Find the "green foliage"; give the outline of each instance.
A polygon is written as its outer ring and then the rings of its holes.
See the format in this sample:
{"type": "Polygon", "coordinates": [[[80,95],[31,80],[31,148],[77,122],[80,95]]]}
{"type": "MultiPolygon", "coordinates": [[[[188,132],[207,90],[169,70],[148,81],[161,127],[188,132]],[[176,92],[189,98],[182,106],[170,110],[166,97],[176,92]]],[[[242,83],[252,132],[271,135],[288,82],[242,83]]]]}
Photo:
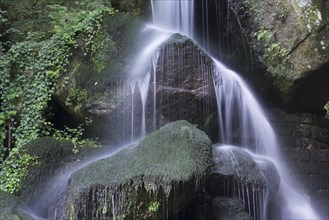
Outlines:
{"type": "Polygon", "coordinates": [[[257,39],[262,43],[264,48],[264,52],[263,56],[266,63],[268,67],[268,71],[274,76],[274,83],[283,91],[285,91],[290,86],[291,80],[287,78],[289,74],[286,74],[286,69],[284,64],[289,61],[288,60],[288,51],[279,44],[281,43],[275,42],[274,36],[274,32],[263,27],[257,32],[257,39]]]}
{"type": "Polygon", "coordinates": [[[148,207],[148,211],[151,212],[157,212],[160,206],[160,203],[157,201],[152,200],[152,202],[151,200],[148,207]]]}
{"type": "MultiPolygon", "coordinates": [[[[98,47],[93,46],[94,40],[101,30],[101,22],[105,14],[114,14],[113,10],[101,5],[101,1],[86,1],[82,3],[77,2],[78,7],[72,8],[66,8],[65,6],[55,5],[49,6],[51,23],[53,27],[49,38],[45,34],[38,32],[29,32],[24,41],[13,43],[9,49],[0,54],[0,154],[0,163],[1,167],[0,180],[2,189],[9,192],[19,192],[21,182],[27,174],[29,166],[35,164],[35,159],[24,152],[24,145],[40,136],[46,136],[51,134],[50,124],[44,116],[47,104],[54,92],[58,80],[66,70],[73,48],[77,48],[77,42],[76,38],[79,34],[84,43],[83,49],[86,54],[95,52],[98,47]],[[5,155],[10,155],[4,160],[5,155]],[[91,2],[93,4],[85,4],[91,2]]],[[[60,139],[67,139],[74,143],[74,151],[78,151],[78,147],[84,145],[91,145],[95,146],[95,143],[88,139],[84,140],[81,138],[82,132],[81,127],[55,132],[54,136],[60,139]]],[[[80,99],[85,98],[85,96],[76,92],[71,98],[80,99]]],[[[5,23],[4,12],[0,10],[0,21],[5,23]]]]}
{"type": "Polygon", "coordinates": [[[22,185],[21,184],[24,179],[28,173],[29,167],[36,166],[39,164],[38,159],[35,157],[30,155],[24,151],[22,149],[19,153],[18,149],[15,149],[11,151],[10,155],[6,161],[4,163],[0,164],[0,190],[12,193],[18,193],[21,189],[22,185]]]}
{"type": "Polygon", "coordinates": [[[88,95],[86,90],[83,90],[76,87],[76,85],[74,85],[70,88],[68,96],[66,97],[65,104],[68,106],[73,106],[77,105],[87,99],[88,95]]]}
{"type": "Polygon", "coordinates": [[[74,146],[72,150],[73,150],[74,153],[78,153],[80,148],[85,147],[99,147],[99,144],[95,141],[91,139],[82,137],[83,135],[84,130],[81,125],[76,128],[71,128],[65,127],[65,129],[63,130],[55,130],[53,137],[58,140],[68,140],[72,142],[74,146]]]}

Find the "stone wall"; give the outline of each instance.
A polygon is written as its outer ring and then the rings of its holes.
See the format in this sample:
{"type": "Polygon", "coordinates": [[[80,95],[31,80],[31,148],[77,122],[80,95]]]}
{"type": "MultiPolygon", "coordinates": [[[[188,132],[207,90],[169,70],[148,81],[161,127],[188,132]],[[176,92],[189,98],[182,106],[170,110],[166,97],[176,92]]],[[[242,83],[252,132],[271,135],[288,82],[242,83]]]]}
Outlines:
{"type": "Polygon", "coordinates": [[[316,115],[304,113],[289,114],[280,110],[277,109],[268,111],[270,121],[271,121],[276,133],[279,137],[285,162],[293,177],[298,181],[304,185],[306,194],[309,194],[311,201],[313,205],[324,219],[329,219],[329,119],[316,115]]]}

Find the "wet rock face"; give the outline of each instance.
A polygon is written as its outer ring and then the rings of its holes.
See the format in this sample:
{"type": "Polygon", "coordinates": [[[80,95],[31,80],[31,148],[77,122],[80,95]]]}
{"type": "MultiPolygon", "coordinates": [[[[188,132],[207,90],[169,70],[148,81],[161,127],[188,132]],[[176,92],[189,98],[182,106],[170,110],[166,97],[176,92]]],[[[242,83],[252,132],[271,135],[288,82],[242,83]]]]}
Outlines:
{"type": "MultiPolygon", "coordinates": [[[[156,90],[156,100],[158,124],[160,127],[163,123],[182,119],[186,120],[196,125],[203,130],[213,139],[218,135],[214,128],[217,127],[217,110],[215,92],[212,81],[213,63],[211,59],[202,49],[189,39],[176,36],[180,38],[180,42],[176,43],[174,39],[172,43],[166,45],[160,55],[157,67],[156,90]]],[[[154,85],[154,81],[150,89],[152,92],[154,85]]],[[[152,94],[150,98],[152,101],[152,94]]]]}
{"type": "Polygon", "coordinates": [[[273,162],[268,159],[258,155],[254,155],[241,148],[227,145],[213,147],[213,152],[214,164],[206,181],[206,190],[212,198],[211,212],[214,217],[210,219],[258,219],[263,217],[265,209],[263,205],[268,203],[262,199],[266,196],[275,196],[278,190],[280,182],[280,177],[273,162]]]}
{"type": "MultiPolygon", "coordinates": [[[[90,136],[97,137],[105,144],[118,144],[131,139],[135,140],[141,136],[142,102],[140,84],[144,79],[133,76],[136,66],[137,59],[150,41],[161,33],[146,27],[143,23],[128,15],[119,13],[105,19],[103,33],[111,43],[107,51],[106,65],[102,70],[98,71],[93,63],[93,57],[84,56],[78,53],[74,55],[67,74],[69,81],[63,76],[63,86],[57,88],[55,100],[68,117],[71,115],[72,119],[75,123],[82,123],[87,120],[92,121],[86,129],[90,136]]],[[[156,72],[155,77],[151,70],[149,88],[145,105],[146,125],[147,134],[169,122],[179,120],[186,120],[196,125],[207,133],[213,139],[218,135],[214,127],[217,127],[216,100],[212,79],[212,61],[208,54],[192,41],[186,37],[175,33],[154,52],[158,54],[157,64],[154,68],[156,72]]],[[[153,61],[151,56],[149,61],[145,64],[145,68],[153,61]]]]}
{"type": "Polygon", "coordinates": [[[273,1],[254,1],[246,0],[242,1],[228,0],[230,6],[240,21],[242,30],[249,45],[256,55],[257,61],[261,63],[268,73],[272,76],[273,82],[273,86],[277,88],[281,96],[281,99],[288,110],[294,112],[300,111],[319,112],[329,99],[329,94],[327,88],[329,83],[329,79],[326,74],[329,61],[329,25],[329,9],[325,1],[283,1],[279,0],[273,1]]]}
{"type": "Polygon", "coordinates": [[[122,217],[129,219],[134,217],[142,218],[155,217],[159,219],[165,218],[162,213],[168,208],[170,216],[179,215],[182,210],[193,198],[196,182],[206,174],[211,164],[211,142],[206,134],[185,121],[179,121],[169,124],[150,134],[138,146],[131,146],[110,157],[95,162],[83,168],[72,175],[68,186],[59,203],[50,209],[50,218],[60,218],[64,219],[69,216],[80,218],[94,219],[113,216],[122,217]],[[166,197],[168,202],[164,202],[166,197]]]}
{"type": "Polygon", "coordinates": [[[258,190],[267,188],[271,193],[275,193],[278,189],[280,182],[280,178],[276,169],[272,161],[264,158],[254,158],[247,152],[236,147],[227,148],[227,146],[223,146],[214,148],[213,154],[215,162],[207,181],[207,189],[210,194],[214,196],[234,196],[235,192],[234,191],[235,186],[239,187],[239,185],[245,186],[253,190],[258,190]]]}
{"type": "Polygon", "coordinates": [[[245,210],[244,204],[238,199],[219,197],[213,199],[211,206],[211,219],[214,220],[231,220],[235,219],[244,220],[251,220],[253,219],[245,210]]]}

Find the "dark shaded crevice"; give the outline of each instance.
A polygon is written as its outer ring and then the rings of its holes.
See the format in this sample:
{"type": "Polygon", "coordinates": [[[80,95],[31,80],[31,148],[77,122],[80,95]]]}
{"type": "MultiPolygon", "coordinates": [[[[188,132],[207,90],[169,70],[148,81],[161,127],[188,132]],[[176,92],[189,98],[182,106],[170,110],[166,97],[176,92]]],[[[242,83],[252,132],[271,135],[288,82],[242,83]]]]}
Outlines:
{"type": "Polygon", "coordinates": [[[317,71],[307,74],[307,76],[298,80],[296,80],[291,90],[288,94],[286,98],[287,101],[285,106],[288,112],[292,113],[295,112],[306,112],[318,114],[322,115],[326,113],[323,109],[324,105],[329,101],[329,61],[318,68],[317,71]]]}
{"type": "Polygon", "coordinates": [[[66,128],[64,127],[74,128],[80,125],[81,123],[75,117],[74,115],[69,113],[56,99],[52,98],[52,99],[49,103],[47,113],[48,120],[53,124],[54,128],[59,130],[63,130],[66,128]]]}

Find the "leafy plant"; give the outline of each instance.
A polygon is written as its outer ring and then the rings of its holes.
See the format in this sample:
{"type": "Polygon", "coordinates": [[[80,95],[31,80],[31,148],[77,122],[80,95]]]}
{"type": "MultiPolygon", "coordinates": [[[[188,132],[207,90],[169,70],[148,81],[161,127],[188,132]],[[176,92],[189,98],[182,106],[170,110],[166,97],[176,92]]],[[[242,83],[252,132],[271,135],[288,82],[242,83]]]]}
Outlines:
{"type": "Polygon", "coordinates": [[[39,165],[39,163],[37,157],[32,156],[27,153],[23,150],[19,152],[18,149],[14,149],[9,156],[9,159],[4,162],[5,163],[0,164],[0,190],[5,191],[12,193],[18,193],[21,189],[22,185],[21,184],[24,179],[28,173],[30,167],[39,165]]]}
{"type": "Polygon", "coordinates": [[[68,140],[72,142],[74,146],[72,150],[73,150],[74,153],[78,153],[80,148],[85,147],[99,147],[99,144],[94,140],[87,138],[83,138],[83,134],[84,130],[81,125],[76,128],[71,128],[67,127],[66,126],[64,130],[55,130],[53,137],[58,140],[68,140]]]}
{"type": "Polygon", "coordinates": [[[157,201],[152,200],[152,202],[151,200],[148,207],[148,211],[150,212],[154,212],[158,211],[159,207],[160,207],[160,203],[157,201]]]}
{"type": "MultiPolygon", "coordinates": [[[[35,164],[35,159],[24,151],[25,144],[39,136],[50,135],[52,129],[49,123],[44,116],[47,105],[53,94],[59,78],[61,77],[71,57],[73,48],[77,48],[76,36],[81,35],[84,42],[84,53],[91,53],[98,48],[93,46],[94,40],[101,30],[101,22],[105,14],[113,14],[114,10],[104,6],[98,1],[85,1],[86,5],[77,3],[78,7],[68,8],[64,6],[56,5],[49,6],[50,11],[49,16],[52,21],[52,35],[48,38],[44,33],[38,32],[29,32],[25,40],[11,44],[7,51],[0,52],[0,144],[0,166],[1,170],[0,175],[1,189],[10,192],[19,192],[21,182],[27,174],[28,170],[28,166],[35,164]]],[[[63,131],[56,131],[54,135],[59,139],[67,139],[73,142],[75,147],[73,151],[77,152],[79,147],[83,145],[91,145],[96,146],[95,142],[89,139],[82,139],[82,127],[76,128],[67,128],[63,131]]],[[[1,22],[6,22],[3,11],[0,11],[0,18],[1,22]]]]}
{"type": "Polygon", "coordinates": [[[267,63],[269,72],[274,76],[274,83],[279,86],[282,90],[284,90],[289,87],[289,82],[290,84],[291,80],[287,78],[286,70],[284,66],[285,63],[288,62],[287,55],[288,57],[288,51],[279,44],[281,43],[275,42],[274,35],[273,31],[267,29],[263,27],[257,32],[257,39],[262,43],[264,48],[264,52],[263,56],[266,63],[267,63]]]}

